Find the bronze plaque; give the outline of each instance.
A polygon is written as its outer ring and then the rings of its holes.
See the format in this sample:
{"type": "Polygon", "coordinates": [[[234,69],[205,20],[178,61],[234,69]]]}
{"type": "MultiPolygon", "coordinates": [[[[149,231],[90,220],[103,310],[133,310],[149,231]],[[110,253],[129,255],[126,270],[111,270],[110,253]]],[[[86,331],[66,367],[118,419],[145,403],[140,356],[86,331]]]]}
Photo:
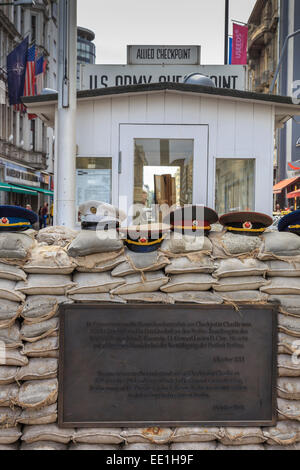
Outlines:
{"type": "Polygon", "coordinates": [[[270,426],[276,423],[275,401],[277,358],[277,308],[269,305],[245,305],[236,310],[230,305],[207,306],[191,304],[162,305],[136,304],[118,305],[114,304],[98,305],[73,304],[60,307],[61,330],[60,335],[59,404],[59,424],[66,427],[121,426],[183,426],[187,425],[270,426]]]}

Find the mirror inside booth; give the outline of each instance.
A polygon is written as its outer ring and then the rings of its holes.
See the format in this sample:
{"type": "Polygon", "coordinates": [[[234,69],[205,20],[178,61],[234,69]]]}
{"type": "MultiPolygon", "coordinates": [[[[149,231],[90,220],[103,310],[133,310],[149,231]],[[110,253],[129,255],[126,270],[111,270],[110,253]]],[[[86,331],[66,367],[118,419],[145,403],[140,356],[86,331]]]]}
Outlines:
{"type": "Polygon", "coordinates": [[[193,200],[193,175],[194,143],[194,139],[170,139],[148,138],[142,138],[138,139],[134,139],[134,178],[133,201],[134,205],[133,220],[134,224],[138,224],[158,221],[162,219],[164,213],[168,207],[188,204],[192,204],[193,200]]]}

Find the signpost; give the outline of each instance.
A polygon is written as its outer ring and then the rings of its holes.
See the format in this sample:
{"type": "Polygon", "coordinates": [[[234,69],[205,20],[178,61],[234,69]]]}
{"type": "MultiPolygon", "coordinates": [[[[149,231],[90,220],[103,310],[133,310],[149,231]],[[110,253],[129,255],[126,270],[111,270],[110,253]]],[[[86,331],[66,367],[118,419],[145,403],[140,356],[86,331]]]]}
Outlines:
{"type": "Polygon", "coordinates": [[[61,307],[59,386],[59,426],[66,427],[181,425],[225,425],[270,426],[276,423],[276,403],[277,309],[269,305],[244,305],[238,312],[230,305],[205,306],[180,304],[172,305],[115,305],[111,304],[99,305],[72,304],[61,307]]]}

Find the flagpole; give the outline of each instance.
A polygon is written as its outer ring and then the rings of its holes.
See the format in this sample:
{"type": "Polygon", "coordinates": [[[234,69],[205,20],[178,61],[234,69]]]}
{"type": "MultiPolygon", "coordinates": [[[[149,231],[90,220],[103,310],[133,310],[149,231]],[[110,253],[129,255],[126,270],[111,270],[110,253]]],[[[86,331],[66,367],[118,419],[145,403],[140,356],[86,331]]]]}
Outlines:
{"type": "Polygon", "coordinates": [[[227,65],[228,63],[228,32],[229,14],[229,0],[225,0],[225,25],[224,44],[224,64],[227,65]]]}
{"type": "Polygon", "coordinates": [[[76,55],[77,33],[77,0],[60,0],[59,5],[59,44],[58,67],[58,100],[57,123],[57,156],[55,180],[55,189],[56,199],[54,205],[54,223],[57,225],[67,226],[71,228],[75,226],[75,174],[76,168],[75,164],[76,148],[75,125],[76,127],[76,55]]]}

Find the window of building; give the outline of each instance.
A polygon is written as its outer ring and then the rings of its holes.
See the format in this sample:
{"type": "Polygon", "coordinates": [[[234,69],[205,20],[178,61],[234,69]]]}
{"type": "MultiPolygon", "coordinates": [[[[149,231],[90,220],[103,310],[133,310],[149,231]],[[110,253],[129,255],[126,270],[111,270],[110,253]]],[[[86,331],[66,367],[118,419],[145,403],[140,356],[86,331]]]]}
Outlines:
{"type": "Polygon", "coordinates": [[[215,209],[219,215],[232,211],[236,211],[255,210],[255,159],[230,159],[216,158],[216,165],[215,198],[215,209]]]}
{"type": "Polygon", "coordinates": [[[34,151],[36,150],[36,124],[35,119],[32,119],[31,122],[31,139],[30,143],[31,145],[31,150],[34,151]]]}
{"type": "MultiPolygon", "coordinates": [[[[141,223],[160,218],[160,211],[153,211],[153,205],[167,206],[178,205],[191,204],[193,195],[193,163],[194,143],[192,139],[157,139],[134,139],[134,190],[133,201],[141,220],[135,221],[137,223],[141,223]],[[138,210],[140,204],[142,210],[138,210]]],[[[132,215],[134,220],[137,215],[137,213],[132,215]]]]}
{"type": "Polygon", "coordinates": [[[112,157],[76,157],[76,207],[85,202],[91,200],[95,200],[105,202],[111,204],[112,200],[112,157]]]}
{"type": "Polygon", "coordinates": [[[31,15],[31,42],[36,41],[36,17],[35,15],[31,15]]]}

